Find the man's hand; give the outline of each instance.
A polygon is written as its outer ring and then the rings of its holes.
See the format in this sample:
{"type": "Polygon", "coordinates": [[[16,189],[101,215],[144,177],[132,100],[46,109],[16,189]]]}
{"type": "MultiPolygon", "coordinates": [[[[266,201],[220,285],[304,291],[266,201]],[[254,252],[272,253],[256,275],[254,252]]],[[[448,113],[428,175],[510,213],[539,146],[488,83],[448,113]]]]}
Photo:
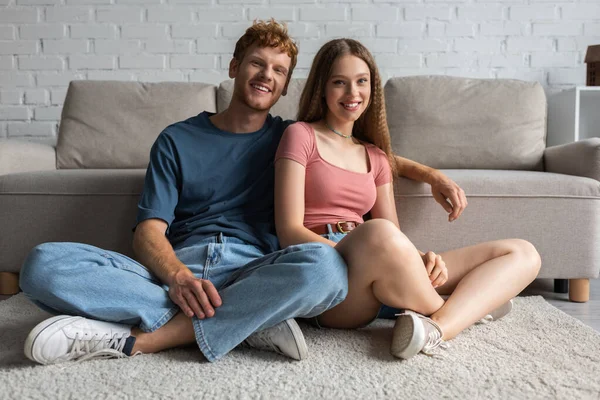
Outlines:
{"type": "Polygon", "coordinates": [[[191,318],[195,315],[200,319],[207,317],[213,317],[215,313],[214,307],[219,307],[222,303],[221,299],[215,287],[210,281],[197,278],[188,270],[181,270],[176,273],[169,287],[169,295],[172,301],[177,304],[186,315],[191,318]]]}
{"type": "Polygon", "coordinates": [[[421,256],[433,287],[436,288],[444,284],[448,279],[448,272],[444,261],[443,261],[441,256],[430,251],[421,256]]]}
{"type": "Polygon", "coordinates": [[[449,222],[456,220],[462,213],[468,204],[464,191],[452,180],[440,172],[438,170],[435,180],[431,185],[431,188],[434,199],[449,213],[449,222]]]}

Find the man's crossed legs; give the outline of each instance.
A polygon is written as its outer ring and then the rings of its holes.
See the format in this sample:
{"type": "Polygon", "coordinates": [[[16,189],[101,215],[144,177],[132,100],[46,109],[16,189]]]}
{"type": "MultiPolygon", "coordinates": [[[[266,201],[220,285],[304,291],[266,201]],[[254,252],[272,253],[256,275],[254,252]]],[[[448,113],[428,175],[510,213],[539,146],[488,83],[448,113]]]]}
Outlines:
{"type": "MultiPolygon", "coordinates": [[[[79,317],[58,316],[43,322],[35,328],[27,339],[25,352],[27,356],[40,363],[54,363],[73,359],[134,354],[139,351],[148,353],[195,342],[208,361],[216,361],[244,341],[255,347],[274,347],[287,337],[300,345],[304,343],[301,332],[292,318],[308,318],[316,316],[341,302],[347,294],[347,270],[342,258],[332,247],[318,243],[306,243],[265,255],[260,250],[237,239],[218,234],[190,247],[177,250],[176,255],[197,277],[210,280],[219,292],[222,302],[211,319],[187,318],[170,299],[167,287],[139,263],[121,254],[78,243],[47,243],[34,248],[22,267],[20,285],[27,296],[42,308],[54,314],[66,314],[79,317]]],[[[295,356],[279,346],[279,353],[295,356]]],[[[302,358],[302,351],[297,349],[298,358],[302,358]]]]}

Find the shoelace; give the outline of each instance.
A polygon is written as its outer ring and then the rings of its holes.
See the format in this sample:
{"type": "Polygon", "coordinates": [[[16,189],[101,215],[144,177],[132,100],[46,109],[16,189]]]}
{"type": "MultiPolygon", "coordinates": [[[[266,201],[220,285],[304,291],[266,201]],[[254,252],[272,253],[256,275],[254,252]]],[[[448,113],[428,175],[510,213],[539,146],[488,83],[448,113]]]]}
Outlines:
{"type": "Polygon", "coordinates": [[[425,354],[430,356],[434,355],[433,351],[439,347],[443,349],[449,348],[449,344],[442,339],[443,333],[440,326],[436,322],[429,318],[418,314],[416,315],[425,322],[430,324],[436,329],[429,332],[425,345],[421,351],[425,354]]]}
{"type": "Polygon", "coordinates": [[[486,315],[478,321],[476,322],[482,324],[486,324],[494,321],[498,319],[503,317],[511,311],[513,303],[512,299],[506,303],[502,305],[497,309],[492,312],[498,315],[498,318],[494,318],[491,314],[491,313],[486,315]]]}
{"type": "Polygon", "coordinates": [[[482,318],[478,321],[478,323],[485,324],[489,323],[494,321],[493,317],[489,314],[488,314],[482,318]]]}
{"type": "MultiPolygon", "coordinates": [[[[121,358],[128,357],[122,352],[128,337],[121,334],[115,333],[111,338],[107,333],[100,337],[96,334],[90,339],[85,339],[77,334],[76,335],[70,352],[64,356],[64,360],[77,360],[77,363],[91,359],[98,358],[121,358]],[[95,342],[94,346],[90,346],[91,342],[95,342]]],[[[141,352],[137,352],[136,355],[141,352]]]]}

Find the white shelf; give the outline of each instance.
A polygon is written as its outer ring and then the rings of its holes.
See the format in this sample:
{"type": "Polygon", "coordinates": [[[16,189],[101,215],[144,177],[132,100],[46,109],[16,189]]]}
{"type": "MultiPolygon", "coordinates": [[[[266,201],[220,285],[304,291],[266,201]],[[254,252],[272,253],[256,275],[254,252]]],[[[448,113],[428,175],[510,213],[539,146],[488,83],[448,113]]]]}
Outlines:
{"type": "Polygon", "coordinates": [[[579,86],[550,96],[548,100],[548,124],[547,147],[569,143],[593,137],[600,137],[600,87],[579,86]]]}

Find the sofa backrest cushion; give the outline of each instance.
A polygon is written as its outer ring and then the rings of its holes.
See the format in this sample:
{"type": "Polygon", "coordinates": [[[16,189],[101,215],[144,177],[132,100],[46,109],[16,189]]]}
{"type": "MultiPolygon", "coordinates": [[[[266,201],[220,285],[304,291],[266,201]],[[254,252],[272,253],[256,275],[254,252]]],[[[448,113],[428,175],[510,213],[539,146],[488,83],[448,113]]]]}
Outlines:
{"type": "Polygon", "coordinates": [[[181,82],[150,83],[105,81],[72,81],[69,87],[63,108],[57,144],[57,168],[62,169],[85,168],[143,168],[147,166],[151,146],[162,130],[169,125],[196,115],[203,111],[216,111],[216,87],[210,84],[181,82]]]}
{"type": "Polygon", "coordinates": [[[462,78],[443,76],[415,76],[389,79],[385,85],[386,109],[394,153],[435,168],[448,169],[503,169],[542,170],[546,134],[546,98],[540,83],[504,79],[492,80],[462,78]]]}
{"type": "MultiPolygon", "coordinates": [[[[291,79],[286,96],[281,96],[279,100],[271,109],[270,113],[274,116],[279,116],[285,119],[295,120],[297,116],[298,108],[300,97],[306,81],[306,79],[291,79]]],[[[226,80],[220,84],[217,93],[217,109],[219,113],[226,109],[231,101],[234,85],[234,80],[226,80]]]]}

